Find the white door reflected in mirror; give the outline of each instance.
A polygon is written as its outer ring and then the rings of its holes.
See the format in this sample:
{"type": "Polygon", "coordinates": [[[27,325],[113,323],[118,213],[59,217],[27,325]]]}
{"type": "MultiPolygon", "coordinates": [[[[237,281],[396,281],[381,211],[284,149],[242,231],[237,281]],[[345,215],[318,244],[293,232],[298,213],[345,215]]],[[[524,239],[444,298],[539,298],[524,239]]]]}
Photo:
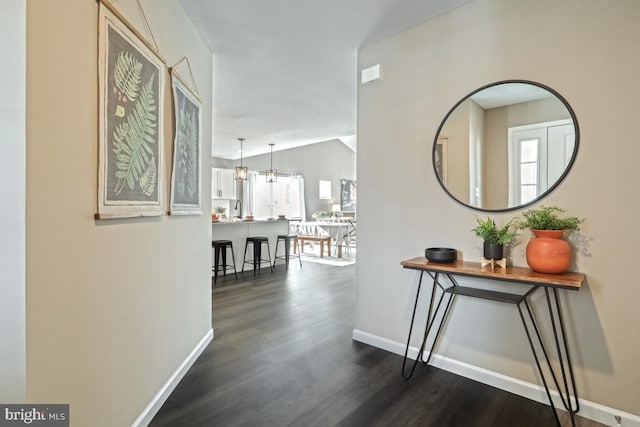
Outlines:
{"type": "Polygon", "coordinates": [[[571,158],[575,144],[575,130],[571,120],[556,121],[509,128],[509,206],[521,205],[529,203],[548,190],[549,186],[559,180],[571,158]]]}

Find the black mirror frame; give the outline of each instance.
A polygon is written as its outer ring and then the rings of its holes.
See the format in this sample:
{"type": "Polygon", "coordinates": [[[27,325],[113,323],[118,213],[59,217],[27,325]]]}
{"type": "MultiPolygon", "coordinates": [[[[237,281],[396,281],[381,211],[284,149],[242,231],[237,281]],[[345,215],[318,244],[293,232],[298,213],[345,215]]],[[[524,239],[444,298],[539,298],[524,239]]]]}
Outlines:
{"type": "Polygon", "coordinates": [[[578,122],[574,111],[565,98],[552,88],[537,82],[526,80],[510,79],[512,80],[503,80],[485,85],[469,93],[458,101],[448,112],[441,122],[436,132],[433,144],[432,153],[432,163],[434,174],[443,190],[456,202],[468,208],[482,212],[508,212],[526,208],[548,196],[565,178],[573,166],[579,149],[580,135],[578,122]],[[568,110],[574,125],[575,131],[575,143],[572,156],[563,173],[553,185],[548,188],[545,192],[539,195],[533,200],[525,204],[499,209],[486,209],[477,207],[461,201],[450,192],[442,181],[439,175],[435,160],[437,143],[438,138],[446,121],[459,105],[475,94],[485,89],[495,86],[508,83],[512,83],[527,84],[536,86],[546,90],[558,98],[568,110]]]}

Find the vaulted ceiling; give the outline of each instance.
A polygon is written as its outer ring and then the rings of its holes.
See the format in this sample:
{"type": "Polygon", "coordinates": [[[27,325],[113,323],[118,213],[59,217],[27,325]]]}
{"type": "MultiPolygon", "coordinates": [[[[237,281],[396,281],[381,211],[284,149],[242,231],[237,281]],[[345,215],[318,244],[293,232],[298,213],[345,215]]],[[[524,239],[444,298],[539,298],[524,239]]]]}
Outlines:
{"type": "Polygon", "coordinates": [[[243,156],[249,156],[269,152],[269,143],[275,143],[275,150],[335,139],[340,139],[355,149],[357,70],[357,49],[379,40],[464,4],[472,0],[179,0],[213,53],[213,156],[231,159],[239,158],[239,137],[246,137],[243,156]]]}

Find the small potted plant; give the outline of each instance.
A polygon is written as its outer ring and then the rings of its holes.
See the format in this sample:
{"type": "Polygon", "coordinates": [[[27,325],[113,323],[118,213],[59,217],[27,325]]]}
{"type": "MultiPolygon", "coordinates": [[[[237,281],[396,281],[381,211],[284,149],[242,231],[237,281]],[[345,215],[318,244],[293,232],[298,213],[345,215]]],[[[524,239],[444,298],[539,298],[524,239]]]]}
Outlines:
{"type": "Polygon", "coordinates": [[[217,206],[214,208],[214,212],[221,218],[225,218],[226,214],[226,208],[222,206],[217,206]]]}
{"type": "Polygon", "coordinates": [[[504,256],[504,245],[511,243],[517,236],[516,232],[511,230],[514,225],[514,220],[512,219],[500,228],[497,227],[494,220],[487,216],[486,221],[477,217],[477,225],[472,231],[484,241],[483,250],[483,257],[488,260],[501,260],[504,256]]]}
{"type": "Polygon", "coordinates": [[[312,214],[312,218],[316,219],[317,221],[321,221],[330,219],[332,217],[332,213],[327,211],[318,211],[312,214]]]}
{"type": "Polygon", "coordinates": [[[537,209],[533,209],[523,212],[523,219],[519,220],[515,226],[519,229],[530,229],[535,236],[527,245],[526,252],[526,260],[532,270],[545,273],[562,273],[569,268],[571,260],[571,246],[562,237],[568,232],[580,230],[580,224],[586,220],[573,216],[563,216],[564,210],[557,206],[543,206],[537,209]]]}

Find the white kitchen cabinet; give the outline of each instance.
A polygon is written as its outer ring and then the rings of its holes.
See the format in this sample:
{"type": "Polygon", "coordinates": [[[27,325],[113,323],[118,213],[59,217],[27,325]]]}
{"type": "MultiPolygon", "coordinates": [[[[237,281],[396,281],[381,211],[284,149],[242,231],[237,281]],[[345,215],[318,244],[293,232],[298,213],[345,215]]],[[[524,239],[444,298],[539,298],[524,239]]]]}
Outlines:
{"type": "Polygon", "coordinates": [[[236,199],[236,192],[235,171],[232,169],[212,168],[212,199],[236,199]]]}

